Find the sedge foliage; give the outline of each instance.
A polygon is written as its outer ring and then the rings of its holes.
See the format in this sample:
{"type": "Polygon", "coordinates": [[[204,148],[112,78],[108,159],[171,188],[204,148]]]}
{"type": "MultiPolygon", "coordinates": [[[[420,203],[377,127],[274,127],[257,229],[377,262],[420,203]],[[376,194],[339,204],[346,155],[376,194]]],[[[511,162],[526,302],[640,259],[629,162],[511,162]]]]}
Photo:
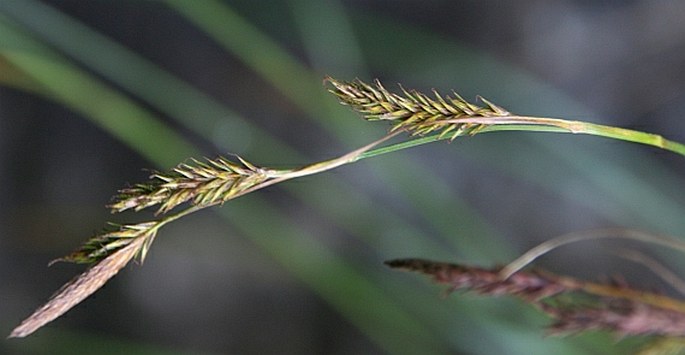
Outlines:
{"type": "MultiPolygon", "coordinates": [[[[42,306],[11,332],[10,337],[25,337],[60,316],[101,287],[136,256],[142,262],[161,228],[171,222],[205,208],[218,205],[271,185],[295,178],[315,174],[366,158],[444,139],[452,140],[464,135],[472,135],[489,132],[514,130],[586,134],[634,142],[659,147],[685,156],[685,146],[654,134],[594,124],[588,122],[516,115],[482,98],[482,105],[472,104],[454,92],[451,96],[442,96],[435,90],[432,97],[416,91],[410,91],[400,87],[400,93],[390,92],[379,81],[369,84],[359,80],[348,82],[327,78],[328,88],[341,102],[359,113],[368,121],[387,121],[393,126],[387,135],[358,149],[335,158],[294,169],[281,169],[260,167],[241,158],[233,160],[223,157],[201,161],[192,159],[166,172],[154,172],[148,181],[121,189],[109,207],[113,213],[131,210],[136,212],[156,206],[156,219],[133,224],[111,225],[101,233],[93,237],[73,253],[57,260],[91,265],[86,271],[66,284],[42,306]],[[394,144],[379,146],[403,132],[408,134],[409,138],[394,144]]],[[[679,302],[672,300],[676,306],[664,310],[644,300],[654,298],[640,296],[638,291],[628,288],[610,288],[559,277],[538,278],[537,274],[522,274],[516,280],[488,270],[428,262],[405,262],[390,262],[394,266],[416,270],[438,277],[443,283],[445,273],[472,277],[467,283],[453,284],[454,288],[469,288],[484,278],[488,280],[485,295],[496,291],[520,295],[536,295],[535,300],[569,290],[580,290],[596,295],[626,300],[634,307],[645,307],[656,320],[675,312],[680,325],[685,317],[679,302]],[[536,282],[543,280],[545,284],[536,289],[519,289],[510,283],[517,280],[536,282]]],[[[604,320],[613,317],[614,308],[603,308],[599,311],[565,313],[561,310],[541,307],[546,312],[573,325],[562,329],[585,330],[574,320],[593,315],[599,317],[589,325],[604,324],[607,329],[618,329],[614,324],[604,320]]],[[[649,334],[650,328],[624,332],[623,334],[649,334]]],[[[682,329],[661,334],[680,334],[682,329]]],[[[635,317],[646,316],[642,313],[634,313],[635,317]]]]}

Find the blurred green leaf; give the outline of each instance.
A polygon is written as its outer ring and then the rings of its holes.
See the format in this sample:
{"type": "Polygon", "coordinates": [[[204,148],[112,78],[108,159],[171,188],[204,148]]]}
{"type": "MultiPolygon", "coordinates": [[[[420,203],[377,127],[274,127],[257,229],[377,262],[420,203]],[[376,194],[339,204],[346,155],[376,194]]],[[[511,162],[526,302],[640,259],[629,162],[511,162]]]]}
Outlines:
{"type": "MultiPolygon", "coordinates": [[[[485,302],[468,297],[440,302],[437,288],[402,277],[390,276],[380,265],[381,259],[403,253],[468,257],[483,261],[507,261],[511,254],[509,246],[480,215],[459,196],[451,182],[427,172],[432,168],[409,153],[370,161],[373,171],[369,186],[383,186],[396,195],[420,221],[436,231],[435,235],[423,236],[424,230],[393,208],[387,208],[359,189],[359,184],[332,173],[283,188],[321,214],[329,225],[340,229],[368,248],[369,259],[361,260],[358,255],[340,255],[328,244],[287,219],[286,214],[255,195],[220,209],[220,214],[346,317],[385,351],[396,353],[456,352],[483,353],[622,353],[632,345],[618,344],[604,334],[592,334],[570,339],[541,339],[539,327],[545,321],[533,312],[513,303],[485,302]]],[[[168,167],[198,152],[183,137],[135,102],[143,101],[209,140],[221,126],[239,127],[232,134],[251,134],[257,142],[249,154],[272,156],[275,151],[283,161],[308,161],[291,147],[164,69],[98,32],[43,3],[32,1],[0,3],[0,11],[17,22],[2,21],[0,31],[2,58],[0,73],[7,73],[2,84],[37,93],[63,103],[93,121],[159,166],[168,167]],[[124,94],[78,67],[83,66],[125,90],[124,94]]],[[[523,107],[557,115],[588,113],[555,90],[528,75],[486,55],[395,19],[351,10],[337,21],[350,24],[353,33],[340,36],[357,51],[347,53],[355,66],[388,73],[408,84],[442,86],[484,94],[513,109],[523,107]]],[[[542,141],[515,134],[438,148],[481,161],[581,204],[617,222],[631,221],[646,205],[651,209],[637,220],[674,230],[682,227],[681,208],[641,177],[631,176],[634,167],[585,159],[605,153],[578,148],[578,137],[558,145],[558,140],[542,141]],[[593,189],[586,191],[560,189],[558,179],[568,175],[582,177],[593,189]],[[535,159],[513,160],[501,148],[521,144],[517,154],[535,159]],[[645,200],[645,205],[636,205],[635,200],[645,200]],[[550,171],[549,166],[559,167],[556,173],[550,171]],[[593,164],[584,172],[584,162],[593,164]]],[[[166,2],[275,87],[309,117],[302,117],[303,126],[314,124],[345,145],[353,146],[377,136],[378,130],[359,132],[360,122],[326,94],[320,84],[322,73],[315,73],[264,32],[251,18],[244,18],[224,3],[215,1],[190,2],[172,1],[166,2]]],[[[293,10],[308,8],[310,21],[299,19],[306,52],[325,74],[348,73],[350,67],[324,56],[340,43],[327,42],[316,36],[317,26],[327,27],[327,21],[314,21],[317,8],[301,1],[292,1],[293,10]]],[[[223,141],[212,140],[223,149],[231,148],[230,135],[223,141]]],[[[680,178],[671,176],[664,179],[675,184],[680,178]]]]}

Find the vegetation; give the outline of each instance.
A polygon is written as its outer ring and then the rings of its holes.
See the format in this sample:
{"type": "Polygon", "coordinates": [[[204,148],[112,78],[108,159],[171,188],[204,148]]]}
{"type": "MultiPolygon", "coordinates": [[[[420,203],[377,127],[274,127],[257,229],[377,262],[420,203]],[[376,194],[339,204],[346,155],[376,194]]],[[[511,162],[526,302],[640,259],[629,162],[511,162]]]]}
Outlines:
{"type": "MultiPolygon", "coordinates": [[[[11,334],[13,338],[25,336],[57,317],[100,288],[135,256],[142,262],[162,227],[191,213],[226,202],[274,184],[319,173],[360,160],[442,140],[455,140],[497,131],[517,131],[585,134],[641,143],[685,155],[684,146],[657,135],[581,121],[511,114],[508,110],[483,99],[481,104],[471,103],[459,96],[427,95],[412,90],[388,90],[378,82],[326,80],[328,89],[341,101],[370,120],[389,121],[391,133],[361,132],[356,124],[327,105],[331,98],[319,100],[320,78],[223,3],[208,1],[199,6],[169,0],[166,4],[242,60],[307,116],[308,124],[336,137],[336,144],[363,146],[335,158],[293,169],[261,166],[254,157],[291,162],[305,160],[268,133],[250,126],[259,137],[260,147],[240,158],[191,159],[176,165],[188,156],[201,156],[184,137],[115,87],[122,88],[199,135],[208,137],[214,121],[237,115],[193,87],[65,15],[37,2],[1,5],[14,20],[2,19],[4,84],[57,101],[93,121],[158,166],[148,181],[123,188],[109,207],[114,212],[155,208],[155,218],[142,222],[112,224],[73,253],[59,260],[93,265],[59,291],[11,334]],[[28,14],[38,14],[62,21],[62,27],[41,31],[28,14]],[[143,80],[125,74],[132,68],[148,77],[143,80]],[[257,58],[249,53],[267,49],[270,55],[257,58]],[[156,132],[154,141],[138,132],[156,132]],[[100,54],[112,59],[110,63],[99,62],[100,54]],[[202,107],[201,115],[187,109],[191,107],[202,107]]],[[[282,220],[282,215],[258,198],[229,203],[252,206],[244,211],[232,210],[222,215],[294,275],[323,298],[383,350],[395,353],[463,351],[486,353],[503,348],[515,353],[518,340],[521,352],[577,353],[589,349],[607,349],[613,338],[591,336],[541,340],[533,313],[527,313],[521,304],[516,309],[531,324],[512,324],[503,317],[476,311],[470,314],[462,303],[450,303],[441,309],[433,288],[403,280],[385,281],[393,276],[377,276],[372,270],[380,265],[359,267],[353,259],[341,256],[301,229],[279,221],[279,236],[260,228],[260,224],[282,220]],[[484,339],[496,329],[498,341],[468,342],[468,338],[484,339]],[[290,251],[284,245],[307,246],[290,251]],[[470,334],[461,328],[468,323],[470,334]]],[[[557,332],[576,332],[597,329],[620,335],[653,335],[652,349],[678,349],[683,308],[681,301],[620,283],[608,284],[589,282],[544,271],[519,271],[535,258],[565,243],[559,242],[517,263],[501,268],[412,258],[388,261],[388,266],[422,272],[453,289],[470,289],[488,295],[514,294],[556,319],[551,329],[557,332]]],[[[410,250],[418,257],[472,259],[482,262],[507,262],[514,253],[474,218],[475,212],[451,214],[446,228],[437,212],[453,213],[460,200],[452,198],[446,206],[435,198],[437,187],[449,184],[412,159],[401,159],[383,174],[384,181],[406,180],[396,189],[416,206],[416,214],[436,228],[438,236],[417,233],[406,240],[421,246],[410,250]],[[460,227],[468,232],[455,234],[460,227]]],[[[647,194],[649,183],[638,183],[637,189],[624,189],[622,165],[606,160],[591,164],[595,151],[585,152],[577,143],[554,139],[556,158],[537,156],[532,162],[543,167],[564,159],[572,164],[596,166],[588,171],[578,167],[578,172],[609,195],[618,190],[616,200],[638,194],[645,210],[643,226],[657,225],[665,235],[679,229],[678,208],[651,209],[659,200],[658,194],[647,194]],[[608,183],[603,180],[608,169],[616,179],[608,183]]],[[[386,259],[403,257],[355,227],[355,219],[348,219],[322,202],[311,202],[313,207],[331,216],[341,228],[368,244],[386,259]]],[[[382,208],[367,208],[362,212],[382,228],[412,231],[412,225],[382,208]]],[[[554,192],[557,181],[532,176],[522,167],[513,167],[514,172],[554,192]]],[[[327,184],[328,200],[358,199],[356,194],[327,184]]],[[[316,186],[283,187],[302,200],[316,195],[316,186]]],[[[484,150],[472,158],[506,166],[505,159],[484,150]]],[[[644,240],[678,248],[679,241],[647,234],[644,240]]],[[[430,36],[419,38],[428,47],[454,48],[430,36]]],[[[375,20],[374,24],[392,32],[398,28],[375,20]]],[[[471,77],[463,75],[457,84],[468,87],[471,77]]],[[[638,263],[654,266],[646,256],[637,256],[638,263]]],[[[512,142],[498,134],[498,148],[512,142]]],[[[635,230],[621,229],[619,235],[635,235],[635,230]]],[[[398,65],[395,69],[398,77],[408,69],[398,65]]],[[[631,151],[636,161],[646,162],[640,154],[631,151]]],[[[335,183],[337,176],[318,177],[335,183]]],[[[627,220],[616,217],[613,221],[621,226],[627,220]]],[[[607,208],[597,213],[612,216],[607,208]]],[[[453,151],[462,148],[449,145],[446,149],[453,151]]],[[[455,84],[435,81],[438,86],[455,84]]],[[[374,42],[374,33],[364,40],[374,42]]],[[[501,90],[493,96],[506,97],[501,90]]],[[[620,344],[611,347],[624,352],[620,344]]],[[[524,136],[521,141],[537,139],[524,136]]]]}

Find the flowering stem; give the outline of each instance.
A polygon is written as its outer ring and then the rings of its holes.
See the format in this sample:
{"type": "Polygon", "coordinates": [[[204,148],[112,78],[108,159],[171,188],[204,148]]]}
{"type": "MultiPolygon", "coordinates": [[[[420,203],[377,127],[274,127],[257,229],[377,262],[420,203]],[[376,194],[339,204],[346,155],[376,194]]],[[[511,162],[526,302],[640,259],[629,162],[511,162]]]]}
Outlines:
{"type": "Polygon", "coordinates": [[[680,251],[685,253],[685,242],[667,237],[635,230],[620,228],[607,228],[581,232],[573,232],[548,240],[529,250],[503,268],[499,275],[505,280],[517,272],[530,264],[539,257],[555,249],[567,244],[588,240],[604,238],[619,238],[630,239],[648,243],[656,244],[680,251]]]}
{"type": "MultiPolygon", "coordinates": [[[[452,123],[456,121],[464,123],[485,124],[489,125],[479,130],[475,134],[494,132],[511,131],[538,132],[584,134],[620,140],[642,144],[655,147],[685,156],[685,144],[669,140],[660,135],[616,127],[603,125],[580,121],[524,116],[511,116],[509,117],[485,118],[471,118],[448,120],[444,123],[452,123]]],[[[452,138],[438,133],[433,135],[418,138],[371,150],[359,155],[358,160],[369,158],[422,145],[452,138]]]]}
{"type": "MultiPolygon", "coordinates": [[[[131,209],[137,211],[158,205],[157,213],[166,216],[150,222],[121,225],[92,238],[76,251],[60,260],[94,265],[71,281],[13,331],[9,337],[24,337],[58,317],[97,290],[137,255],[142,262],[159,229],[171,222],[208,207],[215,206],[244,195],[287,180],[319,173],[364,159],[446,139],[452,140],[461,136],[500,131],[554,132],[593,135],[649,145],[685,156],[685,145],[665,139],[659,135],[579,121],[514,115],[484,99],[483,107],[468,102],[455,93],[453,97],[442,97],[436,92],[432,98],[418,92],[402,90],[402,94],[390,93],[377,81],[374,86],[359,81],[341,82],[328,78],[333,87],[330,92],[369,120],[389,121],[394,125],[390,133],[373,142],[339,157],[293,169],[271,169],[257,167],[238,157],[239,163],[223,158],[182,163],[170,171],[153,174],[148,182],[123,189],[110,207],[114,213],[131,209]],[[401,133],[409,133],[414,137],[399,143],[375,148],[401,133]],[[183,203],[191,203],[189,207],[172,214],[166,214],[183,203]]],[[[506,282],[510,277],[537,257],[565,243],[576,241],[575,236],[545,244],[528,253],[505,268],[495,279],[496,284],[506,282]]],[[[678,302],[671,304],[659,296],[637,293],[625,298],[637,299],[647,304],[669,304],[671,309],[685,313],[685,306],[678,302]]],[[[561,285],[584,287],[588,293],[618,297],[626,292],[609,287],[587,284],[561,285]]],[[[650,240],[685,251],[683,245],[651,237],[650,240]]],[[[633,235],[633,239],[644,240],[643,236],[633,235]]]]}
{"type": "Polygon", "coordinates": [[[446,120],[446,123],[453,123],[457,122],[481,124],[488,126],[476,133],[499,131],[518,131],[541,132],[551,132],[581,134],[591,135],[637,143],[652,146],[679,154],[685,157],[685,145],[681,143],[669,140],[660,135],[623,128],[592,123],[588,122],[551,118],[524,116],[502,116],[498,117],[483,117],[446,120]]]}

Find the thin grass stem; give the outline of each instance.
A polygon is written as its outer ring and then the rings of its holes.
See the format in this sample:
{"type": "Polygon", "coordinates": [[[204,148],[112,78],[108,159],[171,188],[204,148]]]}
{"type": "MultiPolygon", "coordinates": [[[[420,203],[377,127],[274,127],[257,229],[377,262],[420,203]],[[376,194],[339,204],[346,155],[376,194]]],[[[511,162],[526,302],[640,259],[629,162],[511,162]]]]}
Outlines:
{"type": "Polygon", "coordinates": [[[602,137],[643,144],[673,152],[685,157],[685,144],[669,140],[660,135],[618,127],[604,125],[581,121],[529,116],[500,116],[498,117],[475,117],[452,119],[445,120],[445,125],[457,123],[466,123],[488,125],[476,133],[500,131],[556,132],[561,133],[583,134],[602,137]]]}
{"type": "Polygon", "coordinates": [[[657,244],[677,250],[685,253],[685,242],[668,237],[635,230],[620,228],[607,228],[597,230],[569,233],[546,241],[531,249],[510,263],[501,270],[500,275],[503,279],[507,279],[517,272],[530,264],[535,260],[553,250],[565,245],[573,243],[587,240],[607,238],[619,238],[630,239],[648,243],[657,244]]]}

